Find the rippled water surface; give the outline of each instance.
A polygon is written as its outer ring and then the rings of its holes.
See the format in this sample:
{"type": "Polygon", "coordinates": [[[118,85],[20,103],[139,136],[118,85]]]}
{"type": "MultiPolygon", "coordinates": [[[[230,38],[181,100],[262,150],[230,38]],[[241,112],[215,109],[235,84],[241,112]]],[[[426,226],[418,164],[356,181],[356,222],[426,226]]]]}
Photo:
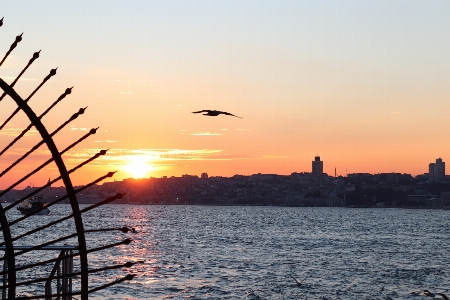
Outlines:
{"type": "MultiPolygon", "coordinates": [[[[153,206],[109,205],[90,212],[83,217],[86,229],[93,228],[127,226],[136,228],[139,233],[132,234],[112,233],[87,235],[88,247],[92,248],[128,237],[133,238],[133,243],[108,250],[90,257],[90,267],[102,266],[117,262],[144,261],[125,271],[112,271],[107,279],[112,280],[129,272],[137,274],[133,280],[93,294],[92,299],[332,299],[426,299],[413,294],[423,289],[447,293],[450,288],[450,275],[447,271],[450,265],[449,211],[433,210],[258,207],[172,206],[153,206]],[[306,281],[298,288],[292,276],[306,281]]],[[[32,222],[47,222],[65,215],[71,208],[67,205],[56,205],[47,219],[33,217],[32,222]]],[[[90,276],[93,287],[106,279],[90,276]]],[[[58,230],[71,227],[71,223],[61,224],[58,230]]]]}

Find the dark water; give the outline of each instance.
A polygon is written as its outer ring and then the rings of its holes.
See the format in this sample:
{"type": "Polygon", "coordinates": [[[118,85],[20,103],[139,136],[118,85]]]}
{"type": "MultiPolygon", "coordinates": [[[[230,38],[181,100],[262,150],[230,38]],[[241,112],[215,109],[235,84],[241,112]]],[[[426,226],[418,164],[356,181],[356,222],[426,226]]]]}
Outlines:
{"type": "MultiPolygon", "coordinates": [[[[133,280],[93,294],[92,299],[426,299],[414,294],[424,289],[450,294],[450,275],[447,271],[450,265],[450,211],[438,210],[315,208],[175,206],[151,206],[109,205],[88,213],[84,218],[85,228],[129,226],[139,230],[134,234],[111,233],[103,234],[91,234],[87,236],[89,248],[130,237],[134,240],[130,245],[117,247],[89,257],[91,268],[129,261],[144,261],[125,271],[113,271],[103,276],[90,276],[92,287],[132,272],[137,276],[133,280]],[[306,280],[298,288],[291,276],[306,280]]],[[[64,215],[71,209],[67,204],[54,207],[48,219],[39,218],[32,222],[44,222],[64,215]]],[[[73,225],[69,223],[60,225],[59,230],[70,229],[73,225]]]]}

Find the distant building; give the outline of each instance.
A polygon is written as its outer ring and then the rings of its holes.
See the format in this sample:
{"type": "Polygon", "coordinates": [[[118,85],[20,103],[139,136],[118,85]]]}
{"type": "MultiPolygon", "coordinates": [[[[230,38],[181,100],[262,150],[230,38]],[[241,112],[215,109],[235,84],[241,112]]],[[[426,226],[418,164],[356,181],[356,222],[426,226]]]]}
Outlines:
{"type": "Polygon", "coordinates": [[[429,166],[429,170],[428,177],[429,181],[438,182],[445,182],[445,162],[443,162],[441,158],[437,158],[435,163],[430,163],[429,166]]]}
{"type": "Polygon", "coordinates": [[[446,209],[450,209],[450,192],[441,192],[441,197],[442,207],[446,209]]]}
{"type": "Polygon", "coordinates": [[[312,174],[315,175],[322,175],[323,173],[323,161],[320,160],[320,156],[315,156],[315,160],[313,161],[312,162],[312,174]]]}
{"type": "Polygon", "coordinates": [[[201,174],[201,179],[208,179],[208,174],[205,172],[201,174]]]}

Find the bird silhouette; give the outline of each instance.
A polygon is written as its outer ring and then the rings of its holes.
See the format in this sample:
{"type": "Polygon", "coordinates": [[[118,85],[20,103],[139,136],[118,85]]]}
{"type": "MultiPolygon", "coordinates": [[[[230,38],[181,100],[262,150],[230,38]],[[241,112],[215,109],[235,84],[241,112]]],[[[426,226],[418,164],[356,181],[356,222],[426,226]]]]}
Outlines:
{"type": "Polygon", "coordinates": [[[437,293],[435,294],[431,292],[428,290],[423,290],[424,295],[426,295],[426,296],[434,298],[437,295],[441,296],[444,300],[449,300],[449,299],[445,294],[441,293],[437,293]]]}
{"type": "Polygon", "coordinates": [[[307,279],[305,278],[299,282],[298,280],[297,282],[297,279],[291,275],[289,276],[292,277],[295,281],[297,286],[300,287],[302,283],[307,279]]]}
{"type": "Polygon", "coordinates": [[[449,300],[449,299],[445,294],[441,293],[437,293],[437,295],[439,295],[445,300],[449,300]]]}
{"type": "Polygon", "coordinates": [[[242,119],[242,117],[237,116],[233,114],[226,112],[214,110],[200,110],[202,111],[191,112],[194,113],[205,113],[202,115],[207,116],[217,116],[221,114],[237,117],[242,119]]]}
{"type": "Polygon", "coordinates": [[[429,297],[433,297],[434,299],[435,296],[436,295],[428,290],[423,290],[424,295],[428,296],[429,297]]]}

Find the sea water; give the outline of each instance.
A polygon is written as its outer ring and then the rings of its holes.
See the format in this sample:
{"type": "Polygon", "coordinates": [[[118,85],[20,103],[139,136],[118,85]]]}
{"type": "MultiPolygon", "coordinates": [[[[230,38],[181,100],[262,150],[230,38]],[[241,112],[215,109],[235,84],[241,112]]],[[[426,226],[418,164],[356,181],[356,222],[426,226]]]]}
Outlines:
{"type": "MultiPolygon", "coordinates": [[[[134,242],[89,255],[89,269],[133,261],[137,263],[131,268],[92,274],[89,278],[91,288],[114,280],[130,273],[136,275],[133,279],[94,293],[89,299],[421,299],[426,297],[415,295],[423,289],[450,294],[450,275],[447,271],[450,265],[450,210],[373,209],[351,208],[311,208],[228,206],[162,206],[106,205],[86,213],[83,218],[85,229],[134,227],[138,233],[121,233],[117,231],[85,234],[89,249],[132,237],[134,242]],[[303,282],[299,287],[293,278],[303,282]]],[[[15,234],[70,214],[70,205],[54,205],[49,216],[31,217],[28,222],[21,222],[10,230],[15,234]]],[[[29,244],[70,234],[74,229],[73,221],[68,221],[21,240],[19,244],[29,244]]],[[[38,294],[43,288],[37,287],[17,290],[20,294],[38,294]]],[[[41,259],[47,254],[29,254],[18,259],[23,261],[41,259]]],[[[52,269],[50,265],[43,271],[19,275],[19,279],[47,273],[52,269]]],[[[20,216],[16,211],[8,214],[11,220],[20,216]]],[[[69,245],[77,240],[68,240],[69,245]]]]}

